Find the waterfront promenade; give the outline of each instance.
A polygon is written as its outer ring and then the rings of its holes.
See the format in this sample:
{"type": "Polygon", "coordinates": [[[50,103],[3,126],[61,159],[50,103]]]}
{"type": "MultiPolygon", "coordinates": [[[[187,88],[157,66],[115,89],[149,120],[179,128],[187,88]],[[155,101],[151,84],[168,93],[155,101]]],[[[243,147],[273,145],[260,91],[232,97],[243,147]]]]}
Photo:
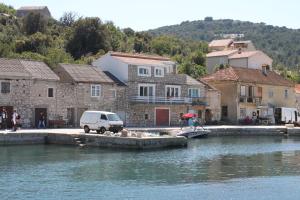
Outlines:
{"type": "MultiPolygon", "coordinates": [[[[85,146],[89,146],[115,148],[140,149],[149,149],[174,147],[179,148],[187,146],[187,138],[175,136],[180,129],[179,127],[152,128],[133,127],[127,129],[130,134],[124,138],[119,135],[109,134],[98,134],[94,131],[92,131],[88,134],[84,133],[83,129],[23,129],[13,132],[10,130],[0,130],[0,145],[10,145],[33,144],[53,144],[85,146]],[[145,134],[146,133],[155,133],[151,135],[145,134]]],[[[280,136],[284,137],[295,136],[300,136],[300,127],[280,126],[229,126],[223,125],[221,126],[203,126],[204,129],[210,130],[208,137],[242,136],[280,136]]]]}

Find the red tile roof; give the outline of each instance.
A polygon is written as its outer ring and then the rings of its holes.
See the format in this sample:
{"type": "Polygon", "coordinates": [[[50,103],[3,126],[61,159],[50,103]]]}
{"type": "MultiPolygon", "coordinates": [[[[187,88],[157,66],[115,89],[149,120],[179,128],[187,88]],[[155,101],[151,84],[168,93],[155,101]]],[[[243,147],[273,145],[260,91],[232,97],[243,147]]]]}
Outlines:
{"type": "Polygon", "coordinates": [[[152,55],[141,54],[129,53],[113,52],[109,52],[108,54],[117,59],[121,61],[129,64],[140,65],[163,65],[169,62],[171,63],[175,63],[169,58],[160,56],[152,55]]]}
{"type": "Polygon", "coordinates": [[[300,94],[300,84],[296,84],[295,87],[295,91],[296,93],[300,94]]]}
{"type": "Polygon", "coordinates": [[[233,41],[232,39],[224,39],[220,40],[214,40],[209,43],[209,47],[226,47],[230,45],[233,41]]]}
{"type": "Polygon", "coordinates": [[[267,75],[263,74],[261,70],[237,67],[228,67],[230,68],[223,69],[216,72],[212,74],[206,76],[201,79],[202,80],[206,82],[223,81],[237,81],[251,83],[263,84],[270,85],[285,86],[292,87],[294,86],[293,82],[290,81],[283,78],[283,77],[272,71],[267,71],[267,75]]]}
{"type": "Polygon", "coordinates": [[[229,55],[229,59],[234,59],[243,58],[247,58],[251,57],[256,54],[260,53],[264,53],[260,51],[242,51],[242,52],[234,54],[230,56],[229,55]]]}
{"type": "Polygon", "coordinates": [[[215,51],[207,54],[206,57],[214,57],[225,56],[229,56],[236,53],[238,51],[236,50],[225,50],[221,51],[215,51]]]}

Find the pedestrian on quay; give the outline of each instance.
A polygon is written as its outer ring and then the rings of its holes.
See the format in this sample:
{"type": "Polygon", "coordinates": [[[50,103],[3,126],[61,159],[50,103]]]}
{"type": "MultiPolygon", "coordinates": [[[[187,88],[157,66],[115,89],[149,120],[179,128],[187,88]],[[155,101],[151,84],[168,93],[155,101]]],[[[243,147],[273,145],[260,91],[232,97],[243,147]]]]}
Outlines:
{"type": "Polygon", "coordinates": [[[12,115],[12,122],[13,126],[12,131],[16,131],[18,127],[16,126],[18,126],[18,122],[20,119],[20,117],[16,110],[15,109],[12,115]]]}
{"type": "Polygon", "coordinates": [[[40,112],[39,122],[38,123],[38,127],[39,129],[44,128],[46,127],[45,122],[45,116],[43,112],[40,112]]]}
{"type": "Polygon", "coordinates": [[[1,116],[1,120],[2,124],[1,122],[1,128],[5,130],[7,129],[7,125],[8,115],[6,110],[4,106],[2,109],[1,116]]]}

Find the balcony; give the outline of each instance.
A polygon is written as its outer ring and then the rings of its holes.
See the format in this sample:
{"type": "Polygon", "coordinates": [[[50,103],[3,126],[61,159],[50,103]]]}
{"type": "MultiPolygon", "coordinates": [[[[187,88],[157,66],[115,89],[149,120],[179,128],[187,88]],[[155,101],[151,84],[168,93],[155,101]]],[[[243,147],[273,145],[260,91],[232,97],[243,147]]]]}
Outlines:
{"type": "Polygon", "coordinates": [[[206,97],[193,97],[192,100],[192,105],[194,106],[198,105],[198,106],[202,105],[203,106],[208,106],[208,104],[209,106],[208,101],[206,97]]]}
{"type": "Polygon", "coordinates": [[[262,97],[246,96],[240,96],[239,101],[241,103],[248,103],[253,104],[260,105],[262,100],[262,97]]]}
{"type": "Polygon", "coordinates": [[[186,97],[166,97],[148,96],[132,96],[130,99],[131,102],[139,103],[143,103],[156,104],[154,103],[161,104],[185,104],[198,105],[202,105],[207,106],[208,104],[205,97],[192,98],[186,97]]]}

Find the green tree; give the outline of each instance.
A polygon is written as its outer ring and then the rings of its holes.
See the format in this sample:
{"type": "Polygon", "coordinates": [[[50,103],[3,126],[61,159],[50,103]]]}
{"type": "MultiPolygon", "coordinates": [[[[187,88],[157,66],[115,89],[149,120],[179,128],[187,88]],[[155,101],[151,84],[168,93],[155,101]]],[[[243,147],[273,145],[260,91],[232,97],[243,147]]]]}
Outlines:
{"type": "Polygon", "coordinates": [[[96,53],[101,49],[107,51],[110,49],[109,38],[109,32],[107,28],[107,26],[103,25],[102,21],[98,18],[97,17],[95,18],[86,18],[80,19],[74,23],[73,28],[73,30],[70,36],[70,38],[67,42],[66,48],[67,52],[70,52],[72,56],[76,59],[79,59],[80,57],[90,53],[94,54],[96,53]]]}
{"type": "Polygon", "coordinates": [[[64,13],[60,19],[59,20],[61,24],[65,27],[71,27],[75,22],[77,18],[77,14],[73,12],[64,12],[64,13]]]}
{"type": "Polygon", "coordinates": [[[23,20],[23,29],[24,31],[27,35],[31,35],[37,32],[39,32],[43,33],[46,31],[47,21],[47,20],[42,14],[38,13],[30,13],[24,17],[23,20]]]}
{"type": "Polygon", "coordinates": [[[3,13],[11,15],[15,15],[16,11],[12,6],[8,6],[2,3],[0,3],[0,13],[3,13]]]}

